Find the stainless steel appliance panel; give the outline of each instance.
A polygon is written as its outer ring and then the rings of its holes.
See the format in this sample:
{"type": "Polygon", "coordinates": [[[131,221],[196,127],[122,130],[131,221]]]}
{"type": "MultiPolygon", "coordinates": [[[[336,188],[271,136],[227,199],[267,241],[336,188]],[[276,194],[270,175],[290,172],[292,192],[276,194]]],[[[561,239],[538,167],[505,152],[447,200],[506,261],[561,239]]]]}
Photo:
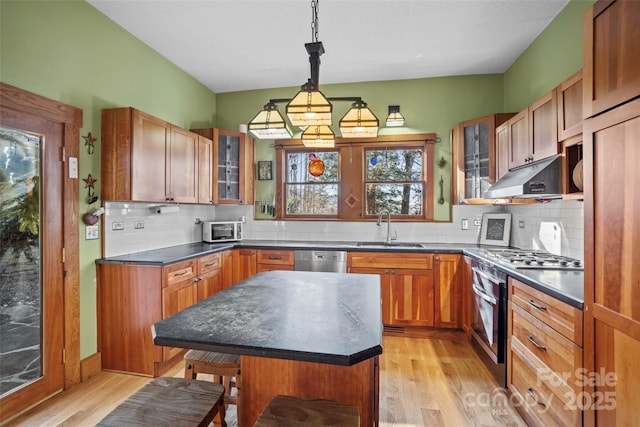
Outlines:
{"type": "Polygon", "coordinates": [[[299,271],[334,272],[343,273],[347,273],[347,255],[346,251],[334,251],[312,250],[296,250],[294,253],[294,270],[299,271]]]}

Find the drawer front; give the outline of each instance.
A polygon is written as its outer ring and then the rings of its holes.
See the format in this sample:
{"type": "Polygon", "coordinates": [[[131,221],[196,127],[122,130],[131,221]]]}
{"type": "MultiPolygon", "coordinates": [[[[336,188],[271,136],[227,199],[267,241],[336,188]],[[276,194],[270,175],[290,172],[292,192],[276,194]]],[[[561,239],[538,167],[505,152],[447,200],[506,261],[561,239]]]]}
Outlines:
{"type": "Polygon", "coordinates": [[[512,366],[512,378],[509,387],[515,395],[510,399],[518,409],[526,414],[530,425],[549,426],[580,426],[582,422],[582,412],[575,407],[575,398],[565,402],[548,387],[544,382],[540,381],[539,377],[527,362],[514,352],[511,360],[512,366]]]}
{"type": "Polygon", "coordinates": [[[163,268],[163,287],[167,287],[190,278],[196,278],[196,260],[190,260],[170,265],[163,268]]]}
{"type": "Polygon", "coordinates": [[[433,254],[413,253],[385,252],[348,252],[348,267],[375,268],[408,269],[433,269],[433,254]]]}
{"type": "Polygon", "coordinates": [[[268,264],[289,265],[294,266],[294,252],[289,250],[257,250],[257,264],[268,264]]]}
{"type": "Polygon", "coordinates": [[[576,370],[582,367],[582,349],[574,343],[535,317],[525,311],[518,306],[512,304],[512,340],[517,340],[534,356],[544,363],[549,370],[558,374],[557,381],[561,378],[566,385],[572,388],[576,394],[582,392],[576,370]]]}
{"type": "Polygon", "coordinates": [[[221,268],[221,258],[219,252],[214,254],[208,255],[198,258],[198,268],[199,274],[201,274],[221,268]]]}
{"type": "Polygon", "coordinates": [[[580,346],[582,346],[582,312],[579,310],[567,304],[528,286],[512,278],[509,279],[511,293],[510,298],[513,304],[519,306],[524,310],[542,321],[566,337],[580,346]]]}
{"type": "Polygon", "coordinates": [[[262,272],[273,271],[294,271],[294,267],[293,265],[289,265],[267,264],[257,264],[257,271],[258,273],[262,272]]]}

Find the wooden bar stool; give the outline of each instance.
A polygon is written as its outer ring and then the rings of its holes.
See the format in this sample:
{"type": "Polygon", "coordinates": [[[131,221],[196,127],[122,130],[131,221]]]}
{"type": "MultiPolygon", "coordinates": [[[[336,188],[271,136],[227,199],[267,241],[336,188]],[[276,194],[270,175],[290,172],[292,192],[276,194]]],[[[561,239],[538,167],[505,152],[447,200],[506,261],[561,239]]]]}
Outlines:
{"type": "Polygon", "coordinates": [[[237,404],[237,398],[240,393],[240,377],[241,373],[240,368],[240,355],[196,350],[190,350],[184,355],[185,367],[184,378],[196,379],[198,374],[200,373],[213,375],[213,381],[224,385],[226,392],[224,399],[225,405],[232,404],[237,404]],[[234,386],[237,391],[235,397],[230,393],[234,386]]]}
{"type": "Polygon", "coordinates": [[[207,427],[213,421],[215,426],[226,427],[225,416],[225,406],[223,402],[224,389],[222,385],[204,381],[167,377],[161,377],[153,380],[131,396],[117,407],[98,423],[99,427],[146,426],[162,427],[189,426],[207,427]]]}
{"type": "Polygon", "coordinates": [[[358,407],[329,400],[313,399],[279,395],[273,398],[265,408],[254,425],[254,427],[270,427],[283,426],[292,427],[303,426],[307,427],[322,426],[348,426],[360,427],[360,421],[358,407]]]}

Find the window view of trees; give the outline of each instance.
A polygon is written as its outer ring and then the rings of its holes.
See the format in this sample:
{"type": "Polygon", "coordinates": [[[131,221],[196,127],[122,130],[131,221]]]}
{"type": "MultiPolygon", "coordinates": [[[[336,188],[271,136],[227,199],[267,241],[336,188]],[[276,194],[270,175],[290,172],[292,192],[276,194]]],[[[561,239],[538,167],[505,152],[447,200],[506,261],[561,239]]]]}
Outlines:
{"type": "Polygon", "coordinates": [[[337,151],[315,152],[300,151],[286,153],[286,169],[287,173],[285,186],[286,196],[286,215],[317,215],[334,216],[338,215],[339,156],[337,151]],[[320,175],[315,171],[320,171],[323,166],[324,170],[320,175]]]}
{"type": "Polygon", "coordinates": [[[383,210],[387,210],[393,214],[422,216],[424,187],[423,170],[423,149],[375,149],[366,151],[365,159],[366,181],[366,214],[374,215],[383,210]]]}

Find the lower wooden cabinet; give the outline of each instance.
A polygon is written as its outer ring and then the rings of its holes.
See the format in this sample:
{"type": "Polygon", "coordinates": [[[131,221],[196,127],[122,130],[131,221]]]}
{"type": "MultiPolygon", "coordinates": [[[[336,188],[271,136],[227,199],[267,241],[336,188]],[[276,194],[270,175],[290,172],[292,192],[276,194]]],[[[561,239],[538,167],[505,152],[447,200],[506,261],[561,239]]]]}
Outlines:
{"type": "Polygon", "coordinates": [[[186,308],[222,289],[222,260],[226,258],[225,251],[164,266],[152,266],[140,264],[119,264],[97,263],[98,295],[98,350],[102,355],[102,369],[156,377],[163,374],[185,350],[154,345],[151,330],[153,324],[186,308]]]}
{"type": "Polygon", "coordinates": [[[509,282],[509,292],[508,329],[509,343],[507,353],[507,382],[515,406],[530,426],[582,426],[582,410],[583,386],[582,311],[530,287],[510,277],[509,282]]]}
{"type": "Polygon", "coordinates": [[[462,289],[461,296],[462,300],[461,304],[462,314],[461,312],[462,324],[462,328],[469,338],[471,335],[471,302],[473,297],[472,286],[472,276],[473,272],[470,258],[466,256],[463,256],[462,269],[462,277],[461,281],[462,289]]]}
{"type": "Polygon", "coordinates": [[[256,257],[257,261],[256,270],[258,273],[268,271],[278,270],[293,271],[294,269],[294,251],[291,250],[261,249],[257,251],[256,257]]]}
{"type": "Polygon", "coordinates": [[[243,249],[235,248],[233,251],[233,269],[234,273],[233,278],[233,284],[237,283],[250,277],[256,274],[257,270],[257,249],[243,249]]]}
{"type": "Polygon", "coordinates": [[[435,326],[442,328],[462,328],[461,295],[461,285],[462,273],[461,262],[462,256],[458,254],[437,254],[433,256],[434,262],[434,275],[437,286],[435,286],[435,326]]]}

